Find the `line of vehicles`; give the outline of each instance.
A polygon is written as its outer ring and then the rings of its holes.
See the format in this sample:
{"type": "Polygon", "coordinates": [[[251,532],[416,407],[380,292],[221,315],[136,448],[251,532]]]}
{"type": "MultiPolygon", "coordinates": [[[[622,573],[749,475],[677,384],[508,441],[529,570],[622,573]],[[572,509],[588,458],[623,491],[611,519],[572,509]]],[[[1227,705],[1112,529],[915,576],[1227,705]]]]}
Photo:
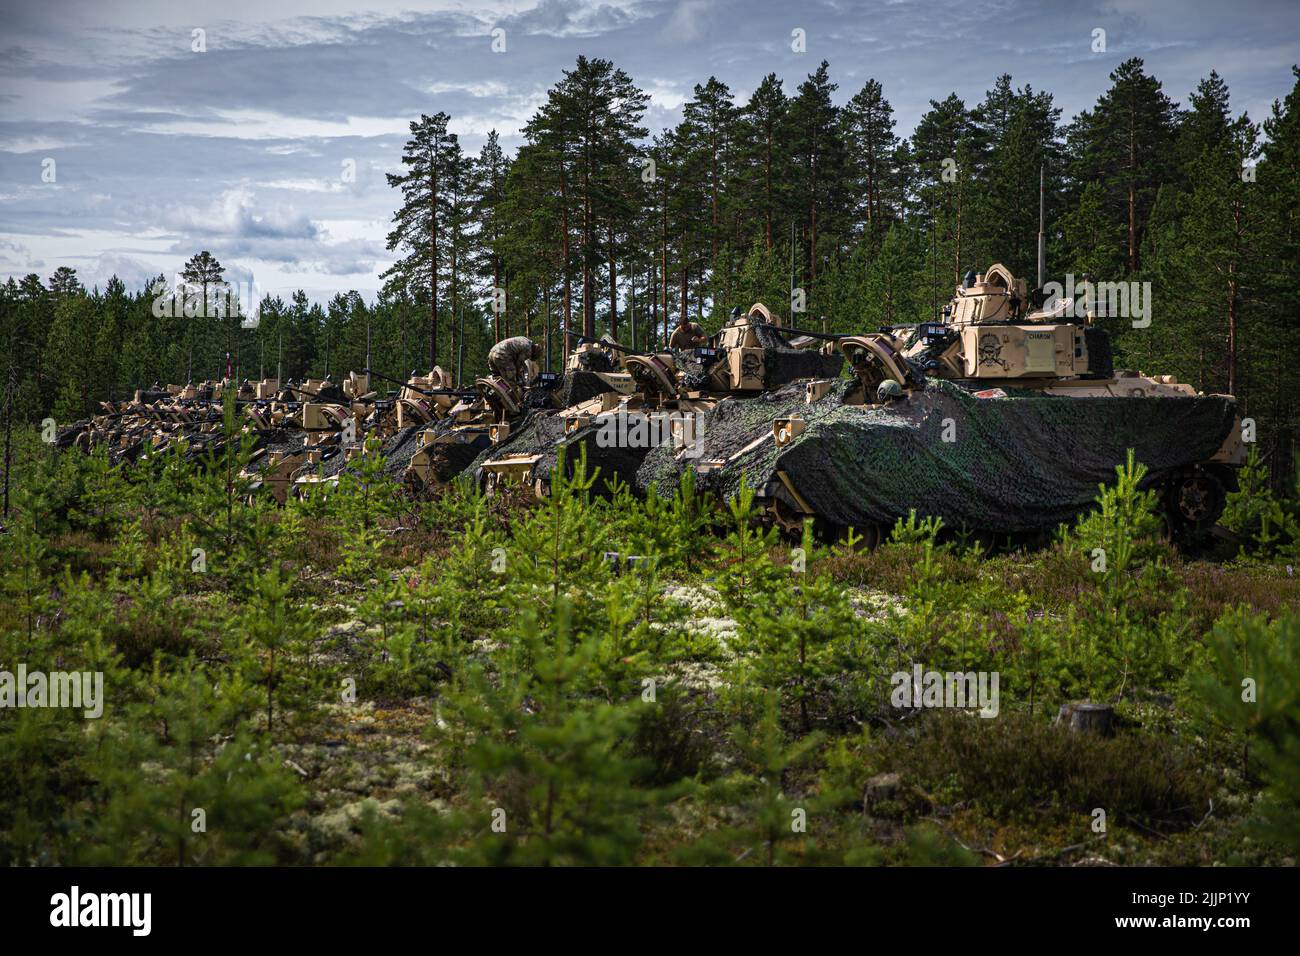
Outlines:
{"type": "Polygon", "coordinates": [[[1234,398],[1201,394],[1169,377],[1114,369],[1108,334],[1088,317],[1065,321],[1074,303],[1045,302],[1001,264],[965,279],[937,321],[847,336],[796,329],[761,303],[740,311],[711,337],[690,336],[689,347],[650,353],[576,336],[563,373],[543,372],[530,360],[517,376],[492,374],[461,388],[440,368],[396,382],[364,369],[341,381],[210,383],[140,389],[129,403],[105,403],[102,414],[59,431],[58,445],[85,449],[104,444],[115,459],[133,460],[146,446],[163,447],[183,439],[196,455],[222,436],[221,401],[232,387],[243,429],[255,439],[247,478],[278,500],[334,481],[356,456],[378,451],[416,494],[434,494],[457,476],[470,475],[490,492],[512,482],[545,496],[557,470],[585,455],[588,468],[646,494],[671,494],[686,469],[694,470],[698,488],[726,497],[747,484],[770,520],[793,531],[809,518],[831,534],[851,526],[871,544],[908,511],[943,517],[947,526],[1009,537],[1040,532],[1086,509],[1132,448],[1176,535],[1198,534],[1215,524],[1247,451],[1234,398]]]}

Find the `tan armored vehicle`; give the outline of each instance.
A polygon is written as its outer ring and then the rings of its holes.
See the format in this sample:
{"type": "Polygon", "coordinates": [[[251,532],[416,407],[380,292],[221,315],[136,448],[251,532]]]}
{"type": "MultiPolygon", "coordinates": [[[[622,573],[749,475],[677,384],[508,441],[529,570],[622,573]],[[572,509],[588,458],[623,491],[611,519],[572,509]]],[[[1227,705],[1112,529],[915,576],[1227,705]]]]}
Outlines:
{"type": "Polygon", "coordinates": [[[503,482],[520,482],[545,495],[559,449],[566,449],[570,467],[579,446],[586,448],[589,469],[599,468],[602,478],[636,484],[639,467],[651,449],[661,449],[682,461],[696,459],[700,450],[699,423],[721,404],[757,397],[772,387],[800,378],[839,373],[844,359],[819,348],[820,343],[807,339],[792,341],[780,332],[781,324],[763,304],[756,304],[745,315],[736,309],[731,320],[713,337],[708,346],[674,352],[638,353],[606,340],[581,343],[570,356],[570,371],[587,368],[608,387],[586,400],[569,405],[543,421],[532,420],[526,433],[502,433],[494,451],[478,463],[478,475],[489,489],[503,482]]]}
{"type": "MultiPolygon", "coordinates": [[[[1112,482],[1129,449],[1148,468],[1147,485],[1158,490],[1172,529],[1179,534],[1203,531],[1215,522],[1245,456],[1240,418],[1231,396],[1201,394],[1169,377],[1114,370],[1108,336],[1087,314],[1075,320],[1073,301],[1054,302],[1033,310],[1025,283],[999,264],[957,287],[941,321],[853,336],[828,336],[849,361],[850,379],[821,379],[769,396],[774,415],[766,422],[706,421],[704,464],[717,464],[712,484],[721,495],[733,493],[743,477],[781,524],[793,529],[810,517],[830,527],[853,527],[872,541],[910,511],[942,517],[950,528],[1010,535],[1048,531],[1092,505],[1099,484],[1112,482]]],[[[658,456],[646,468],[659,482],[670,482],[681,473],[658,456]]]]}

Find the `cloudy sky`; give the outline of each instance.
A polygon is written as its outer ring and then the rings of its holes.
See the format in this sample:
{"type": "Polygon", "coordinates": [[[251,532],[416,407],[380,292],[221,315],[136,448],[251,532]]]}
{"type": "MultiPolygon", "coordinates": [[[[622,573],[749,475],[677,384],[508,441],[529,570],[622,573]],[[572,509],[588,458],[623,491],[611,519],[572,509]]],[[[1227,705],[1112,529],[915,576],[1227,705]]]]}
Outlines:
{"type": "Polygon", "coordinates": [[[318,299],[347,288],[373,295],[390,260],[383,245],[396,197],[382,175],[397,168],[408,123],[420,114],[447,111],[466,148],[476,152],[488,130],[497,129],[508,152],[519,144],[518,131],[579,53],[610,58],[652,95],[647,124],[653,131],[676,121],[695,84],[717,75],[744,101],[764,74],[774,70],[791,90],[825,57],[842,103],[871,76],[881,80],[906,136],[931,100],[955,91],[973,105],[1001,72],[1054,94],[1067,118],[1095,101],[1112,69],[1126,57],[1140,55],[1178,103],[1212,67],[1229,82],[1235,108],[1260,121],[1291,86],[1291,65],[1300,59],[1300,3],[1295,0],[996,0],[812,0],[397,0],[1,0],[4,27],[0,67],[0,278],[73,266],[89,286],[118,274],[133,288],[161,272],[172,274],[195,250],[210,249],[228,268],[228,275],[280,295],[301,287],[318,299]],[[806,53],[791,50],[794,29],[806,32],[806,53]],[[1105,30],[1106,52],[1091,50],[1096,29],[1105,30]],[[504,30],[505,52],[493,52],[493,31],[504,30]]]}

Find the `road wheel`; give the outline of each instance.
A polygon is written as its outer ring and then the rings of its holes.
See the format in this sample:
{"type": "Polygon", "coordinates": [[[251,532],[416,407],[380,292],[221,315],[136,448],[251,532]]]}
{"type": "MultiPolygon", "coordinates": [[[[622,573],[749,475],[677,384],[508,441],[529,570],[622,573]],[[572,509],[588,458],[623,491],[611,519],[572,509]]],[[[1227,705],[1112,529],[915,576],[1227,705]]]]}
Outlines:
{"type": "Polygon", "coordinates": [[[1226,497],[1223,484],[1215,475],[1201,468],[1175,476],[1168,482],[1164,495],[1165,509],[1171,531],[1176,538],[1199,534],[1211,528],[1222,514],[1226,497]]]}

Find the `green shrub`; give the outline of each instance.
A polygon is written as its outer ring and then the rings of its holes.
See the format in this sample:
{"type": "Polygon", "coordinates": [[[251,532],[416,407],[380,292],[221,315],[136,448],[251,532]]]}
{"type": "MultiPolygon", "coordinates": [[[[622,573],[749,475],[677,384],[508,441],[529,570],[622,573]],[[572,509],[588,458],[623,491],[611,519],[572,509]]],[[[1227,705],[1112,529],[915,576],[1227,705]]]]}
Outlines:
{"type": "Polygon", "coordinates": [[[1004,711],[998,718],[986,719],[963,714],[929,713],[915,736],[903,736],[884,742],[881,762],[928,789],[947,789],[977,803],[989,813],[1006,816],[1057,810],[1086,814],[1100,806],[1112,821],[1132,820],[1174,826],[1190,826],[1205,816],[1211,789],[1196,760],[1169,741],[1123,731],[1112,738],[1074,732],[1043,719],[1004,711]]]}

